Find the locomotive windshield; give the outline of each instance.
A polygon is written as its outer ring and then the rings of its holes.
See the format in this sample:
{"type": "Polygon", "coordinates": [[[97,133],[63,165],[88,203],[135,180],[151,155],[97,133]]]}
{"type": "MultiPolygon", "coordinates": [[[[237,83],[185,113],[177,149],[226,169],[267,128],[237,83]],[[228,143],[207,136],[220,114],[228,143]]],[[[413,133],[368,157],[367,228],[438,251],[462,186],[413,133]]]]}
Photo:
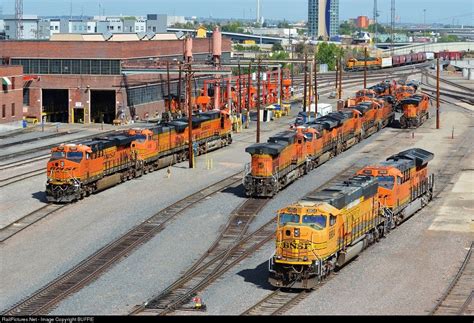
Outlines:
{"type": "Polygon", "coordinates": [[[66,156],[65,152],[59,151],[55,151],[57,152],[52,152],[52,154],[50,160],[56,160],[65,158],[66,156]]]}
{"type": "Polygon", "coordinates": [[[389,189],[393,189],[394,183],[394,177],[392,176],[377,176],[379,186],[389,189]]]}
{"type": "Polygon", "coordinates": [[[299,223],[299,216],[295,214],[293,214],[281,213],[279,217],[279,224],[281,225],[285,225],[288,223],[299,223]]]}
{"type": "Polygon", "coordinates": [[[67,159],[71,161],[79,163],[82,160],[83,154],[82,152],[67,152],[67,159]]]}
{"type": "Polygon", "coordinates": [[[320,215],[306,215],[302,217],[302,222],[303,224],[307,224],[311,226],[316,229],[321,230],[325,228],[326,226],[326,216],[320,215]]]}
{"type": "Polygon", "coordinates": [[[137,135],[135,136],[136,140],[140,143],[144,143],[146,140],[147,139],[146,135],[138,134],[140,135],[137,135]]]}

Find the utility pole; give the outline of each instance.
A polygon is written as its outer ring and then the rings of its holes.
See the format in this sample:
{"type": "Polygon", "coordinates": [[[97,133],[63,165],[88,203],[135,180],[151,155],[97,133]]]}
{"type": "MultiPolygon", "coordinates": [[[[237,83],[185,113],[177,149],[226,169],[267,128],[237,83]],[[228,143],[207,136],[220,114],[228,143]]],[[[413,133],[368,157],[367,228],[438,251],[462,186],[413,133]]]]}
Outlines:
{"type": "Polygon", "coordinates": [[[242,104],[241,106],[242,98],[242,91],[241,86],[242,88],[241,75],[241,69],[240,60],[239,58],[238,65],[238,90],[239,88],[238,99],[239,103],[238,104],[238,109],[239,113],[242,113],[242,104]]]}
{"type": "Polygon", "coordinates": [[[249,63],[248,77],[247,88],[247,111],[250,115],[251,103],[251,81],[252,81],[251,77],[251,73],[252,65],[250,61],[249,63]]]}
{"type": "Polygon", "coordinates": [[[436,119],[436,129],[440,129],[439,111],[440,109],[440,62],[438,57],[437,60],[437,100],[436,119]]]}
{"type": "Polygon", "coordinates": [[[304,93],[303,108],[303,112],[306,112],[307,102],[307,65],[308,61],[307,52],[305,52],[305,56],[304,71],[304,85],[303,83],[304,89],[304,93]]]}
{"type": "Polygon", "coordinates": [[[167,62],[167,83],[168,101],[168,111],[166,112],[171,112],[171,98],[170,81],[170,64],[168,60],[167,62]]]}
{"type": "Polygon", "coordinates": [[[188,36],[185,40],[185,48],[184,57],[186,69],[186,83],[188,111],[188,146],[189,164],[189,168],[194,168],[193,140],[192,135],[192,117],[193,113],[192,104],[192,88],[191,90],[192,82],[192,39],[188,36]]]}
{"type": "Polygon", "coordinates": [[[339,73],[340,71],[339,80],[339,94],[338,96],[340,101],[342,98],[342,55],[339,59],[339,73]]]}
{"type": "Polygon", "coordinates": [[[339,61],[337,56],[335,57],[336,59],[335,74],[336,78],[335,85],[335,91],[337,94],[338,90],[339,80],[338,81],[339,71],[339,61]]]}
{"type": "Polygon", "coordinates": [[[365,47],[364,54],[365,54],[364,71],[364,89],[368,88],[367,87],[367,60],[368,58],[367,47],[365,47]]]}
{"type": "Polygon", "coordinates": [[[374,14],[373,12],[374,18],[374,47],[376,47],[376,43],[378,35],[377,36],[378,30],[378,25],[377,27],[378,20],[377,22],[378,15],[377,0],[374,0],[374,14]]]}
{"type": "Polygon", "coordinates": [[[261,76],[261,60],[259,57],[258,61],[257,72],[257,126],[256,143],[260,143],[260,102],[261,102],[260,98],[261,92],[260,94],[261,76]]]}
{"type": "Polygon", "coordinates": [[[179,63],[178,85],[178,89],[177,93],[178,97],[178,108],[181,112],[182,111],[181,107],[181,99],[182,81],[182,65],[183,64],[179,63]]]}
{"type": "Polygon", "coordinates": [[[394,53],[394,38],[395,20],[396,19],[395,12],[395,0],[391,0],[391,38],[390,36],[391,42],[391,54],[393,57],[394,53]]]}
{"type": "Polygon", "coordinates": [[[317,80],[317,60],[315,57],[314,64],[314,86],[315,104],[315,118],[317,118],[318,106],[318,97],[317,80]]]}
{"type": "Polygon", "coordinates": [[[190,62],[187,63],[186,74],[187,93],[188,113],[188,144],[189,164],[189,168],[194,168],[194,155],[193,148],[192,127],[192,117],[193,113],[192,104],[192,88],[191,90],[192,82],[192,66],[190,62]]]}

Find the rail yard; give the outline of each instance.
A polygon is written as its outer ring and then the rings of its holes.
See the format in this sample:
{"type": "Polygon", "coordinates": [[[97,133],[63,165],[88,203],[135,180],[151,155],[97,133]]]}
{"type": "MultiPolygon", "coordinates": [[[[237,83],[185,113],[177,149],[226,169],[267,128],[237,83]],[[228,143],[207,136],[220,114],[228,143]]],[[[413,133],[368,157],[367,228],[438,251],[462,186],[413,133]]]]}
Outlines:
{"type": "MultiPolygon", "coordinates": [[[[246,196],[245,171],[250,156],[244,151],[254,143],[256,122],[252,121],[249,128],[232,135],[232,144],[196,157],[194,169],[188,169],[185,162],[164,165],[147,174],[91,195],[74,203],[48,203],[46,197],[46,165],[50,150],[61,143],[88,142],[91,138],[117,136],[117,130],[111,127],[63,130],[48,128],[43,132],[25,132],[1,139],[1,244],[3,264],[1,305],[5,315],[174,315],[375,314],[472,314],[472,227],[473,109],[465,88],[472,90],[472,83],[456,87],[450,75],[443,73],[440,115],[442,128],[437,129],[433,104],[427,106],[430,117],[408,130],[385,125],[373,131],[366,127],[364,137],[340,149],[336,147],[327,148],[328,157],[306,168],[299,179],[294,178],[268,197],[246,196]],[[364,167],[378,164],[393,155],[413,148],[421,149],[433,155],[428,168],[435,184],[430,201],[413,215],[397,222],[384,237],[379,236],[356,258],[328,272],[308,290],[294,286],[276,287],[269,283],[269,263],[275,251],[277,212],[316,192],[352,177],[364,167]],[[192,301],[197,294],[204,300],[206,311],[194,309],[192,301]],[[365,296],[355,300],[354,294],[365,296]]],[[[269,139],[269,149],[280,140],[296,142],[281,135],[283,131],[298,133],[288,126],[301,110],[299,100],[294,98],[290,115],[261,125],[262,143],[269,139]]],[[[419,91],[433,98],[433,72],[420,66],[416,71],[396,71],[401,79],[421,80],[419,91]]],[[[361,87],[361,80],[352,75],[344,78],[345,96],[355,96],[361,87]]],[[[368,84],[373,87],[388,78],[386,74],[369,76],[368,84]]],[[[323,76],[320,82],[324,98],[324,82],[323,76]]]]}
{"type": "MultiPolygon", "coordinates": [[[[462,52],[423,52],[383,57],[340,59],[336,72],[318,72],[316,60],[308,60],[307,52],[298,59],[267,61],[261,59],[221,61],[223,39],[217,27],[208,46],[212,63],[193,60],[192,37],[183,38],[183,61],[161,59],[121,63],[124,88],[135,74],[168,76],[162,83],[163,114],[150,117],[151,110],[139,111],[140,103],[106,122],[75,122],[74,113],[85,108],[77,104],[65,119],[73,122],[47,122],[0,133],[0,224],[1,276],[0,311],[4,316],[187,315],[473,315],[474,159],[474,82],[444,68],[452,60],[462,59],[462,52]],[[282,64],[304,66],[295,72],[282,64]]],[[[3,83],[7,93],[11,84],[3,83]]]]}

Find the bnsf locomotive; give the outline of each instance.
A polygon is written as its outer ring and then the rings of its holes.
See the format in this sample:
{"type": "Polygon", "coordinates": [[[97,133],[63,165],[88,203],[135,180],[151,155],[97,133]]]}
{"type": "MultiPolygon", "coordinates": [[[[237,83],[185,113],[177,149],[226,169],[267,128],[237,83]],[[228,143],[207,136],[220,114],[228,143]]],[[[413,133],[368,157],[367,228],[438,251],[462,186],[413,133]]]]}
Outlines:
{"type": "Polygon", "coordinates": [[[406,219],[425,206],[432,199],[434,184],[434,176],[428,174],[428,164],[435,156],[426,150],[414,148],[390,157],[384,162],[363,168],[354,176],[344,181],[335,182],[328,188],[311,193],[296,203],[278,211],[278,219],[276,235],[276,251],[269,261],[269,282],[276,287],[284,287],[309,289],[314,287],[333,270],[344,265],[369,245],[375,242],[406,219]]]}
{"type": "Polygon", "coordinates": [[[399,102],[397,107],[397,111],[403,113],[399,120],[401,128],[416,128],[423,124],[423,122],[429,118],[429,109],[430,99],[427,95],[423,94],[417,94],[403,99],[399,102]]]}
{"type": "MultiPolygon", "coordinates": [[[[62,144],[51,150],[51,157],[47,166],[47,174],[46,195],[49,202],[70,202],[81,199],[93,193],[106,189],[119,183],[184,160],[188,158],[188,120],[183,118],[147,129],[132,129],[115,135],[84,142],[80,144],[62,144]]],[[[228,145],[232,142],[231,133],[231,121],[227,112],[215,110],[197,114],[192,116],[192,135],[197,155],[228,145]]]]}
{"type": "Polygon", "coordinates": [[[246,166],[246,171],[243,182],[247,196],[260,197],[271,197],[284,187],[326,161],[351,147],[389,124],[394,119],[394,113],[391,105],[381,99],[367,99],[355,105],[338,112],[334,112],[299,127],[295,130],[289,130],[270,137],[267,143],[254,144],[245,150],[251,155],[251,163],[246,166]]]}

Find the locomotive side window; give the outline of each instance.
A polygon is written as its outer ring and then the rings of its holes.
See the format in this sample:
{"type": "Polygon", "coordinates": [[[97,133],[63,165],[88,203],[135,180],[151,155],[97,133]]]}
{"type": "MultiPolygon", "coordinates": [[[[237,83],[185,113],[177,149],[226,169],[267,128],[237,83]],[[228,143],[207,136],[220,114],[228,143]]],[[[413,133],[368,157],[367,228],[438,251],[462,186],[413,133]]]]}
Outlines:
{"type": "Polygon", "coordinates": [[[392,176],[377,176],[378,181],[379,185],[380,186],[391,190],[392,188],[393,190],[394,182],[394,177],[392,176]]]}
{"type": "Polygon", "coordinates": [[[302,217],[302,223],[304,224],[308,224],[312,226],[316,226],[316,229],[322,229],[326,227],[326,223],[327,221],[326,216],[320,215],[307,215],[302,217]]]}
{"type": "Polygon", "coordinates": [[[147,137],[144,135],[138,135],[137,134],[136,139],[139,143],[144,143],[146,141],[147,137]]]}
{"type": "Polygon", "coordinates": [[[292,223],[299,223],[299,216],[295,214],[291,214],[282,213],[279,217],[279,223],[280,225],[284,225],[291,222],[292,223]]]}
{"type": "Polygon", "coordinates": [[[336,218],[337,220],[336,216],[330,215],[330,226],[334,226],[336,223],[336,218]]]}

